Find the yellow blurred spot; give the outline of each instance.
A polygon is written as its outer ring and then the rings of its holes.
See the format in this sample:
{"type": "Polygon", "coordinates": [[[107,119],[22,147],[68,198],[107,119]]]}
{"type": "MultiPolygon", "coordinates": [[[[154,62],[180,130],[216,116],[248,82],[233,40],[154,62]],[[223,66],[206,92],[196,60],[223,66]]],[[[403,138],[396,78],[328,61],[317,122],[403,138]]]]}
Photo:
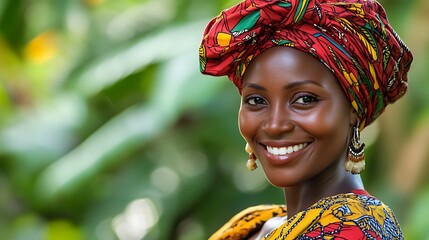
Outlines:
{"type": "Polygon", "coordinates": [[[5,110],[8,110],[10,106],[10,103],[8,93],[6,89],[6,88],[3,83],[0,83],[0,108],[1,108],[3,113],[7,111],[5,110]]]}
{"type": "Polygon", "coordinates": [[[47,235],[47,240],[80,240],[84,239],[83,235],[80,229],[78,228],[68,221],[64,220],[57,220],[53,221],[48,224],[47,235]]]}
{"type": "Polygon", "coordinates": [[[230,34],[226,33],[223,33],[221,32],[217,34],[217,42],[219,46],[228,46],[230,44],[231,38],[232,38],[230,34]]]}
{"type": "Polygon", "coordinates": [[[58,36],[56,33],[51,31],[46,32],[42,33],[37,36],[28,43],[25,49],[25,55],[28,60],[38,63],[42,63],[47,61],[53,58],[58,52],[58,43],[59,45],[58,36]]]}

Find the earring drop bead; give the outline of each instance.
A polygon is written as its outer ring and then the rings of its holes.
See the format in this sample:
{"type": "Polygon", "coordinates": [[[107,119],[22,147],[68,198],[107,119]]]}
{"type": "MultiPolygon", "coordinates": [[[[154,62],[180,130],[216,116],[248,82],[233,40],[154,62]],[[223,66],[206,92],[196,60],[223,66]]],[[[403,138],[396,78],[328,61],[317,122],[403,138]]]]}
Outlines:
{"type": "Polygon", "coordinates": [[[253,151],[248,143],[246,143],[246,145],[245,149],[248,154],[249,152],[249,158],[246,164],[246,167],[251,171],[255,170],[258,166],[256,162],[256,157],[253,152],[253,151]]]}
{"type": "Polygon", "coordinates": [[[248,143],[246,143],[245,151],[250,154],[254,152],[253,151],[248,143]]]}

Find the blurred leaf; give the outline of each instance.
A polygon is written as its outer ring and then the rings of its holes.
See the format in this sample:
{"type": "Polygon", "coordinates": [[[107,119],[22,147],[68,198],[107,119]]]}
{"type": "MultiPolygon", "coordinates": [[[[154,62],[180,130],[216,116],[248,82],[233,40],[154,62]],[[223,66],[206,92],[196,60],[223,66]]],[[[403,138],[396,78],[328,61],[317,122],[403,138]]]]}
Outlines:
{"type": "Polygon", "coordinates": [[[75,136],[73,131],[77,129],[85,122],[86,112],[85,105],[80,99],[75,96],[63,94],[54,102],[46,105],[22,115],[19,121],[15,122],[6,129],[0,129],[0,154],[6,154],[13,155],[23,160],[22,165],[29,165],[28,159],[32,163],[39,164],[62,155],[67,151],[70,146],[74,144],[75,136]]]}
{"type": "Polygon", "coordinates": [[[196,107],[202,104],[213,95],[222,83],[217,81],[199,81],[195,84],[197,65],[193,68],[182,66],[190,66],[194,59],[189,53],[175,58],[166,63],[166,68],[163,72],[169,75],[161,74],[155,87],[154,94],[147,104],[133,106],[105,124],[80,145],[46,169],[41,175],[37,185],[37,191],[43,193],[40,196],[46,204],[60,196],[62,192],[66,192],[78,190],[78,186],[114,162],[119,160],[121,155],[134,151],[158,135],[178,118],[181,111],[190,107],[196,107]],[[194,101],[198,97],[199,101],[194,101]]]}
{"type": "Polygon", "coordinates": [[[203,25],[200,21],[199,23],[191,23],[186,25],[171,27],[154,35],[149,36],[145,36],[140,40],[135,43],[128,45],[117,50],[113,50],[101,57],[86,65],[89,65],[80,72],[76,73],[66,85],[71,85],[73,90],[83,93],[86,96],[91,96],[97,93],[103,89],[123,79],[127,76],[151,64],[167,60],[175,57],[181,54],[192,52],[195,46],[193,44],[199,35],[203,25]]]}
{"type": "Polygon", "coordinates": [[[6,40],[11,46],[11,47],[15,52],[19,52],[19,50],[23,45],[25,41],[25,33],[26,27],[25,23],[26,1],[24,0],[18,0],[14,1],[2,1],[1,7],[3,8],[2,15],[0,15],[0,32],[6,40]]]}

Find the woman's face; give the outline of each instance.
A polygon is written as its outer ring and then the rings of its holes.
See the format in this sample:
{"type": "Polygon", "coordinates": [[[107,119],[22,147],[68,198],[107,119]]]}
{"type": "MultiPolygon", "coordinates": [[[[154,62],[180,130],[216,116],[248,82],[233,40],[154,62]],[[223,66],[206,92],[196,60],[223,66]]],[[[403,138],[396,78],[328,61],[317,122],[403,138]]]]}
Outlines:
{"type": "Polygon", "coordinates": [[[339,84],[332,72],[311,55],[289,47],[274,47],[259,55],[249,66],[243,79],[242,98],[239,116],[239,122],[240,132],[250,145],[261,164],[268,179],[274,185],[280,187],[291,187],[311,179],[322,180],[317,177],[326,176],[326,171],[344,171],[343,164],[345,160],[349,132],[355,120],[354,113],[339,84]]]}

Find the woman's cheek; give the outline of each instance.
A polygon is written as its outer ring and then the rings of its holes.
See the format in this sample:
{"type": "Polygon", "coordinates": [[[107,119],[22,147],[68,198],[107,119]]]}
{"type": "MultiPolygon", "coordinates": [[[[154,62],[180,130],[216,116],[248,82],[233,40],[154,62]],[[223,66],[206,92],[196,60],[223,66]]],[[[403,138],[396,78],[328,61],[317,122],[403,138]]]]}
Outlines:
{"type": "Polygon", "coordinates": [[[319,111],[308,111],[307,113],[303,114],[299,114],[295,115],[298,116],[294,122],[301,128],[307,132],[312,133],[312,135],[316,136],[323,135],[324,130],[326,127],[326,117],[320,115],[319,111]]]}
{"type": "Polygon", "coordinates": [[[240,109],[239,114],[239,119],[238,117],[239,121],[238,122],[239,130],[242,136],[245,138],[247,130],[246,132],[246,121],[244,119],[244,114],[242,109],[240,109]]]}
{"type": "Polygon", "coordinates": [[[254,120],[252,121],[250,116],[251,114],[245,110],[244,109],[240,109],[239,114],[239,129],[241,134],[246,140],[247,141],[251,141],[251,135],[253,135],[252,132],[253,132],[255,127],[254,126],[255,122],[254,120]]]}
{"type": "Polygon", "coordinates": [[[307,132],[311,133],[315,137],[326,137],[326,133],[333,132],[339,132],[342,127],[348,125],[348,119],[340,117],[344,115],[342,106],[336,106],[328,105],[330,106],[325,106],[318,109],[314,109],[314,110],[300,116],[300,120],[295,122],[301,122],[303,127],[307,132]]]}

